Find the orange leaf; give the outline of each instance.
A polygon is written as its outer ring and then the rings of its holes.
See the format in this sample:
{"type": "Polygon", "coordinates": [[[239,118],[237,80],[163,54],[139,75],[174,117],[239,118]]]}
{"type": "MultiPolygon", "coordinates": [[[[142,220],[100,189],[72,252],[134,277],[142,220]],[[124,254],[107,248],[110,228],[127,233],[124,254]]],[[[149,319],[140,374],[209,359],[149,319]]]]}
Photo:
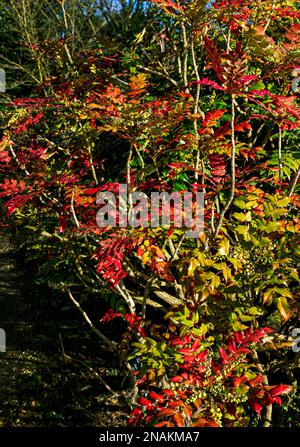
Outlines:
{"type": "Polygon", "coordinates": [[[177,427],[183,427],[185,426],[184,422],[184,418],[181,413],[176,413],[174,416],[174,420],[175,422],[177,427]]]}

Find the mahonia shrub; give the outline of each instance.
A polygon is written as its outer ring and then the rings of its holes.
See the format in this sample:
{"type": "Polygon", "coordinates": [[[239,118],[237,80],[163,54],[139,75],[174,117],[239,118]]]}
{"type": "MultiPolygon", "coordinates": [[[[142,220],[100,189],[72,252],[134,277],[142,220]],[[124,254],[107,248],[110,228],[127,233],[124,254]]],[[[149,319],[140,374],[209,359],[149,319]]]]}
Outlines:
{"type": "MultiPolygon", "coordinates": [[[[135,424],[186,425],[224,425],[271,424],[273,404],[280,404],[280,394],[290,391],[291,399],[296,398],[297,374],[291,366],[291,329],[297,326],[299,315],[299,185],[300,167],[299,144],[300,112],[299,104],[300,24],[299,4],[295,1],[261,2],[252,0],[213,1],[195,0],[178,2],[154,0],[148,26],[137,35],[131,48],[111,54],[103,48],[80,53],[59,77],[44,81],[43,89],[49,94],[17,99],[7,105],[6,130],[0,144],[0,199],[6,212],[2,222],[13,227],[18,241],[36,261],[42,274],[51,285],[67,292],[78,308],[85,300],[73,295],[89,293],[107,300],[117,314],[127,315],[127,321],[136,329],[141,317],[146,332],[137,331],[136,352],[126,348],[127,366],[135,384],[137,362],[139,389],[131,420],[135,424]],[[99,208],[95,200],[100,192],[118,193],[124,182],[129,192],[202,192],[204,196],[204,232],[194,239],[185,237],[185,229],[175,225],[178,208],[170,204],[171,224],[150,228],[151,209],[132,204],[140,223],[138,227],[118,225],[120,217],[117,213],[115,225],[99,228],[95,220],[99,208]],[[281,370],[285,385],[277,384],[268,365],[281,370]],[[262,420],[255,420],[254,413],[264,416],[262,420]],[[251,366],[254,355],[257,367],[251,366]]],[[[99,337],[118,352],[118,347],[103,334],[99,337]]],[[[62,60],[58,50],[53,57],[62,60]]]]}
{"type": "Polygon", "coordinates": [[[225,341],[220,333],[217,340],[199,335],[199,317],[196,310],[185,306],[183,310],[178,309],[168,313],[167,318],[169,322],[167,327],[155,328],[155,339],[147,334],[147,324],[134,315],[118,313],[111,310],[100,320],[105,324],[116,318],[123,318],[128,324],[129,330],[127,336],[122,340],[121,347],[128,346],[128,339],[134,336],[139,340],[130,344],[135,348],[129,359],[135,360],[140,396],[132,411],[129,423],[138,426],[175,427],[208,426],[242,426],[253,425],[256,419],[254,413],[260,417],[263,409],[268,410],[272,404],[281,405],[282,401],[280,396],[290,392],[292,387],[285,385],[269,385],[259,362],[255,365],[257,348],[263,349],[264,341],[273,330],[267,327],[254,330],[250,328],[245,331],[236,332],[225,341]]]}

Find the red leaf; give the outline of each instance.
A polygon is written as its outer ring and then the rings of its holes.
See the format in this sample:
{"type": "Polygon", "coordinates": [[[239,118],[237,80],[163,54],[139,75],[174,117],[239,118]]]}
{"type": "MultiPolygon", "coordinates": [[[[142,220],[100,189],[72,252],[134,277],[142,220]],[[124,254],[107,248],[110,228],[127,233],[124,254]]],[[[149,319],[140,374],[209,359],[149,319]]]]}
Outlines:
{"type": "Polygon", "coordinates": [[[183,427],[185,426],[184,422],[184,418],[181,413],[176,413],[174,416],[174,420],[175,422],[177,427],[183,427]]]}
{"type": "Polygon", "coordinates": [[[170,421],[164,421],[160,422],[154,425],[156,427],[160,427],[164,426],[169,427],[174,427],[174,424],[170,421]]]}
{"type": "Polygon", "coordinates": [[[218,425],[215,421],[211,420],[207,420],[201,416],[200,416],[196,418],[198,419],[194,419],[193,425],[192,423],[191,426],[193,427],[218,427],[218,425]]]}
{"type": "MultiPolygon", "coordinates": [[[[158,423],[153,426],[158,427],[169,426],[167,427],[171,426],[169,421],[162,421],[158,423]]],[[[173,424],[172,426],[174,426],[173,424]]]]}
{"type": "Polygon", "coordinates": [[[252,386],[253,387],[258,385],[259,384],[263,383],[263,377],[261,375],[257,375],[255,378],[249,381],[250,386],[252,386]]]}
{"type": "Polygon", "coordinates": [[[184,354],[190,355],[191,354],[194,352],[191,348],[182,348],[178,350],[179,353],[184,354]]]}
{"type": "Polygon", "coordinates": [[[171,380],[171,382],[176,383],[178,383],[182,381],[183,379],[183,377],[181,376],[175,376],[169,380],[171,380]]]}
{"type": "Polygon", "coordinates": [[[269,392],[271,396],[276,396],[289,393],[292,389],[292,387],[290,386],[281,384],[281,385],[274,386],[273,388],[269,389],[269,392]]]}
{"type": "Polygon", "coordinates": [[[86,194],[91,195],[97,193],[99,191],[100,191],[101,188],[99,187],[95,188],[87,188],[83,191],[85,195],[86,194]]]}
{"type": "Polygon", "coordinates": [[[225,91],[223,90],[225,89],[214,81],[213,81],[206,78],[202,78],[204,79],[198,81],[194,81],[190,84],[206,85],[215,88],[217,90],[225,91]]]}
{"type": "Polygon", "coordinates": [[[144,397],[141,397],[138,401],[140,405],[144,406],[145,407],[150,407],[148,406],[153,405],[153,403],[149,400],[144,397]]]}
{"type": "Polygon", "coordinates": [[[217,124],[217,122],[223,115],[226,111],[225,109],[217,109],[209,112],[205,115],[205,119],[203,120],[202,125],[204,127],[211,127],[217,124]]]}
{"type": "Polygon", "coordinates": [[[166,10],[168,13],[168,10],[169,8],[174,9],[178,11],[182,11],[183,10],[181,6],[175,3],[170,0],[151,0],[159,6],[166,10]]]}
{"type": "Polygon", "coordinates": [[[158,417],[163,417],[174,416],[172,415],[176,414],[176,410],[168,408],[166,408],[162,410],[158,413],[158,417]]]}
{"type": "Polygon", "coordinates": [[[247,381],[248,379],[246,375],[243,375],[239,377],[235,377],[233,381],[234,386],[237,387],[241,385],[247,381]]]}
{"type": "Polygon", "coordinates": [[[184,405],[183,408],[183,412],[185,413],[186,417],[190,419],[193,413],[192,408],[191,409],[190,405],[184,405]]]}
{"type": "Polygon", "coordinates": [[[243,122],[242,122],[235,125],[235,131],[238,132],[242,132],[247,130],[251,130],[251,124],[247,121],[243,122]]]}
{"type": "Polygon", "coordinates": [[[154,391],[152,391],[149,393],[149,397],[152,399],[156,400],[161,403],[163,403],[165,401],[165,397],[162,395],[158,394],[154,391]]]}
{"type": "Polygon", "coordinates": [[[258,76],[256,75],[245,75],[247,76],[242,76],[240,79],[240,81],[244,84],[248,84],[258,79],[258,76]]]}
{"type": "Polygon", "coordinates": [[[227,362],[229,357],[224,348],[220,347],[222,348],[219,348],[219,350],[220,356],[223,361],[223,363],[226,363],[227,362]]]}
{"type": "Polygon", "coordinates": [[[179,406],[183,406],[184,404],[184,402],[180,399],[178,399],[178,400],[170,402],[169,405],[171,408],[175,408],[179,406]]]}
{"type": "Polygon", "coordinates": [[[169,389],[167,390],[163,390],[164,394],[169,397],[172,396],[174,396],[174,394],[173,390],[169,389]]]}
{"type": "Polygon", "coordinates": [[[130,416],[139,416],[143,413],[142,412],[139,408],[135,408],[131,411],[130,416]]]}
{"type": "Polygon", "coordinates": [[[259,415],[261,414],[261,411],[263,407],[262,406],[262,405],[255,401],[250,401],[249,404],[254,411],[259,415]]]}

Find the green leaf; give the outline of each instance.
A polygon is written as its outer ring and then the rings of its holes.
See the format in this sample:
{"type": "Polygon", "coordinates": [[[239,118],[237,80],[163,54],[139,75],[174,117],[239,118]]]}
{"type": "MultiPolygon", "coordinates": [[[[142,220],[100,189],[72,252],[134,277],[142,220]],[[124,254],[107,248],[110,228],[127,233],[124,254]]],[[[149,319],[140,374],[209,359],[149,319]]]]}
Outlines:
{"type": "Polygon", "coordinates": [[[249,231],[247,226],[245,225],[239,225],[235,228],[237,233],[242,235],[245,241],[249,241],[250,239],[249,231]]]}
{"type": "Polygon", "coordinates": [[[246,220],[246,215],[243,213],[233,213],[233,217],[234,217],[238,220],[242,222],[245,222],[246,220]]]}
{"type": "Polygon", "coordinates": [[[255,307],[251,307],[248,311],[249,314],[255,316],[259,316],[263,314],[264,312],[262,308],[255,307]]]}
{"type": "Polygon", "coordinates": [[[278,208],[280,209],[277,209],[273,212],[272,217],[275,219],[279,217],[288,213],[288,210],[287,210],[283,208],[278,208]]]}
{"type": "Polygon", "coordinates": [[[234,205],[241,209],[245,209],[246,207],[246,202],[240,199],[235,199],[234,201],[234,205]]]}
{"type": "Polygon", "coordinates": [[[227,238],[223,238],[220,243],[219,246],[218,255],[223,256],[227,256],[229,252],[229,246],[230,248],[229,240],[227,238]]]}
{"type": "Polygon", "coordinates": [[[279,223],[277,222],[269,222],[266,226],[264,230],[268,233],[270,233],[276,231],[277,231],[278,227],[279,227],[279,223]]]}
{"type": "Polygon", "coordinates": [[[291,298],[292,300],[293,296],[293,295],[291,291],[287,288],[274,287],[274,289],[278,294],[287,298],[291,298]]]}
{"type": "Polygon", "coordinates": [[[277,307],[279,311],[281,316],[284,320],[288,320],[290,316],[290,312],[289,306],[285,297],[281,297],[276,300],[277,307]]]}
{"type": "Polygon", "coordinates": [[[244,325],[237,321],[232,325],[234,326],[232,326],[234,331],[237,332],[247,329],[248,327],[244,325]]]}

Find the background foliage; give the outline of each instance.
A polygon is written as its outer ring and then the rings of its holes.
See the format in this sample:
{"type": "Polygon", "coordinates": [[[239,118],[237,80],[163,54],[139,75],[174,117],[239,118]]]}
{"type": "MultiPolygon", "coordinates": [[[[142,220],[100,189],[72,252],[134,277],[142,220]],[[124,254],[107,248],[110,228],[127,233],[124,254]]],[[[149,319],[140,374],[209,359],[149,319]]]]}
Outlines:
{"type": "Polygon", "coordinates": [[[299,134],[299,92],[291,90],[293,71],[300,63],[300,26],[299,3],[294,1],[225,0],[220,2],[155,0],[151,2],[101,3],[77,1],[40,2],[37,9],[30,0],[19,2],[10,1],[1,6],[8,36],[17,25],[18,33],[3,46],[2,61],[12,82],[2,99],[1,182],[2,221],[13,229],[16,243],[24,248],[27,257],[35,262],[40,280],[66,294],[101,340],[120,353],[120,361],[131,377],[132,388],[128,397],[132,408],[130,423],[161,426],[181,426],[298,425],[298,355],[291,351],[291,330],[299,324],[299,175],[300,171],[299,134]],[[185,238],[185,230],[174,227],[98,228],[96,224],[96,195],[100,190],[117,191],[119,184],[126,182],[130,191],[200,191],[205,193],[205,232],[196,240],[185,238]],[[87,295],[106,301],[111,310],[105,315],[86,315],[87,295]],[[124,332],[118,341],[110,339],[111,328],[124,319],[124,332]],[[11,53],[8,47],[17,45],[17,51],[11,53]]]}

